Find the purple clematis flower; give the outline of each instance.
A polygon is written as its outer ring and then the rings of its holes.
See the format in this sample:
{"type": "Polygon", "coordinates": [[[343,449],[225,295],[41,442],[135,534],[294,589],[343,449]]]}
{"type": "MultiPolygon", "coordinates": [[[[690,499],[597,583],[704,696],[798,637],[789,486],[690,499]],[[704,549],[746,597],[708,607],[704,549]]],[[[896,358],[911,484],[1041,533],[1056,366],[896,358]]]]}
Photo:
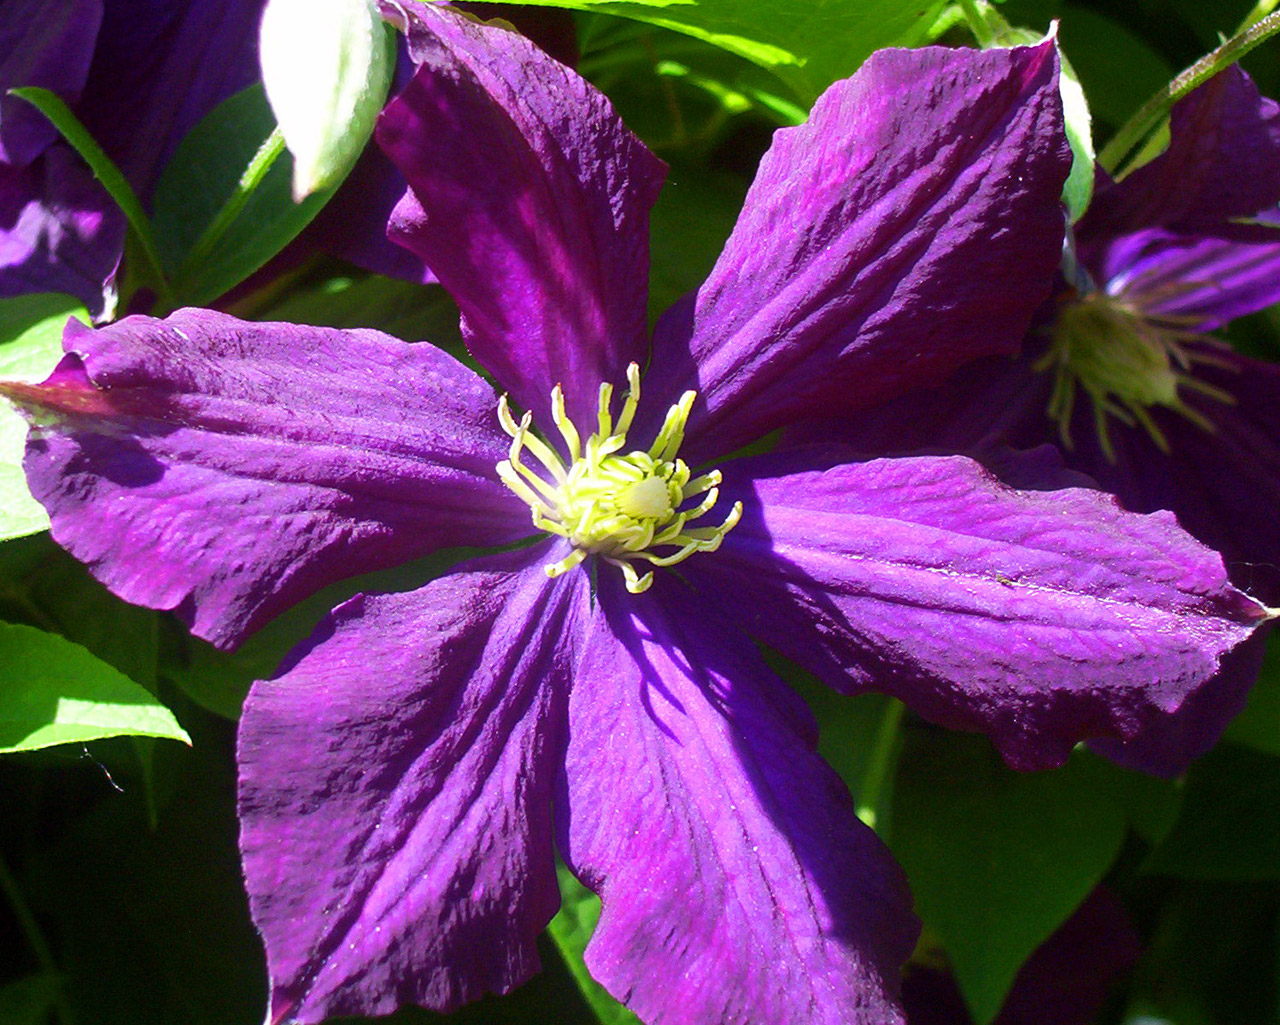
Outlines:
{"type": "Polygon", "coordinates": [[[647,215],[665,172],[594,89],[515,34],[407,1],[394,8],[420,71],[383,114],[377,138],[410,184],[392,227],[459,301],[467,343],[506,395],[442,352],[376,333],[248,323],[205,310],[127,319],[99,331],[68,325],[65,360],[43,385],[0,384],[32,416],[28,481],[51,513],[53,535],[122,598],[179,613],[199,635],[225,647],[325,583],[452,545],[503,546],[537,533],[538,542],[468,562],[414,592],[358,596],[340,605],[247,701],[239,733],[241,844],[253,916],[266,941],[273,1022],[386,1012],[408,1002],[442,1010],[518,984],[538,968],[535,940],[558,906],[554,851],[603,901],[587,960],[591,973],[649,1023],[900,1023],[895,979],[918,931],[902,875],[814,749],[815,726],[802,702],[765,668],[745,629],[849,692],[879,686],[943,724],[986,732],[1015,766],[1056,765],[1085,736],[1128,736],[1186,699],[1269,612],[1228,585],[1220,559],[1180,530],[1168,514],[1133,515],[1095,491],[1017,492],[963,456],[854,462],[832,447],[733,459],[734,449],[803,417],[861,409],[1015,344],[1050,286],[1063,232],[1058,194],[1068,169],[1052,45],[997,51],[885,51],[819,99],[807,125],[779,132],[709,280],[646,332],[647,215]]]}
{"type": "MultiPolygon", "coordinates": [[[[257,78],[256,33],[263,0],[226,0],[215,4],[189,0],[6,0],[0,11],[0,90],[35,85],[54,91],[69,103],[146,203],[164,165],[185,133],[216,105],[257,78]]],[[[125,219],[85,165],[40,112],[19,98],[0,95],[0,297],[59,290],[79,297],[94,315],[102,313],[124,247],[125,219]]]]}
{"type": "MultiPolygon", "coordinates": [[[[1260,96],[1247,75],[1232,67],[1174,106],[1169,150],[1118,183],[1105,183],[1078,229],[1079,280],[1058,290],[1018,358],[998,357],[966,367],[942,389],[921,391],[836,428],[841,437],[863,451],[973,451],[994,441],[1018,448],[1053,442],[1061,446],[1068,469],[1086,474],[1136,512],[1171,509],[1190,532],[1223,553],[1233,581],[1268,602],[1280,601],[1280,522],[1272,512],[1280,499],[1280,367],[1239,355],[1207,333],[1280,299],[1280,106],[1260,96]]],[[[1160,722],[1134,743],[1104,749],[1131,765],[1166,774],[1176,773],[1212,745],[1243,704],[1263,652],[1256,642],[1227,663],[1218,681],[1192,698],[1180,715],[1160,722]]]]}

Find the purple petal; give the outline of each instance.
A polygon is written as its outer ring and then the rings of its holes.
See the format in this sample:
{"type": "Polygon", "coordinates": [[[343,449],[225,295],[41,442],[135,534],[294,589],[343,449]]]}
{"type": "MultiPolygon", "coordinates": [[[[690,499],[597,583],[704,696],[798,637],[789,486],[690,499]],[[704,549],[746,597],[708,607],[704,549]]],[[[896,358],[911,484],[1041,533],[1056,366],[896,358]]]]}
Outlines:
{"type": "Polygon", "coordinates": [[[0,297],[47,292],[63,292],[80,298],[92,314],[99,315],[105,308],[106,283],[118,266],[125,235],[125,221],[110,198],[71,149],[59,143],[49,147],[42,156],[23,169],[0,165],[0,297]]]}
{"type": "Polygon", "coordinates": [[[1222,553],[1234,581],[1269,603],[1280,601],[1280,520],[1273,512],[1280,504],[1280,367],[1217,348],[1207,351],[1225,366],[1196,365],[1195,377],[1232,397],[1229,404],[1182,387],[1180,396],[1213,425],[1209,431],[1173,411],[1157,408],[1151,411],[1153,421],[1165,437],[1169,451],[1160,449],[1145,430],[1112,421],[1108,430],[1115,457],[1111,462],[1098,446],[1090,405],[1083,400],[1072,424],[1073,451],[1068,454],[1070,464],[1095,478],[1104,489],[1117,494],[1126,507],[1137,510],[1172,509],[1186,530],[1222,553]]]}
{"type": "MultiPolygon", "coordinates": [[[[1179,396],[1213,427],[1208,431],[1175,411],[1154,407],[1148,412],[1169,446],[1163,451],[1144,429],[1109,418],[1108,429],[1114,461],[1099,446],[1091,399],[1080,394],[1069,432],[1071,446],[1062,450],[1068,468],[1086,475],[1136,513],[1172,510],[1186,531],[1221,553],[1234,583],[1268,603],[1280,603],[1280,520],[1273,513],[1280,503],[1280,367],[1215,347],[1202,353],[1225,365],[1194,364],[1194,377],[1231,397],[1227,403],[1182,386],[1179,396]]],[[[1034,371],[1035,351],[1017,360],[996,358],[963,369],[943,388],[906,397],[840,425],[827,424],[809,433],[841,436],[859,452],[896,452],[920,450],[975,452],[991,436],[1023,449],[1048,442],[1062,444],[1057,423],[1046,415],[1052,383],[1051,375],[1034,371]]]]}
{"type": "Polygon", "coordinates": [[[145,201],[162,168],[187,132],[219,103],[261,77],[257,61],[257,31],[264,0],[219,0],[215,2],[160,0],[107,0],[98,44],[78,114],[145,201]]]}
{"type": "Polygon", "coordinates": [[[1220,558],[1179,529],[1172,514],[1134,515],[1094,491],[1019,492],[1004,487],[973,461],[958,456],[888,459],[773,477],[768,456],[733,467],[722,501],[744,500],[748,512],[715,555],[689,561],[685,575],[714,602],[727,595],[753,632],[842,690],[883,689],[943,726],[987,733],[1013,767],[1029,769],[1060,765],[1076,742],[1093,736],[1132,736],[1160,715],[1172,711],[1217,671],[1220,657],[1247,638],[1266,615],[1264,608],[1229,586],[1220,558]]]}
{"type": "Polygon", "coordinates": [[[1122,297],[1149,314],[1186,319],[1199,331],[1213,331],[1232,320],[1280,302],[1280,225],[1270,229],[1271,239],[1243,240],[1202,235],[1180,235],[1156,228],[1123,237],[1102,248],[1093,259],[1101,271],[1100,284],[1110,294],[1122,297]]]}
{"type": "Polygon", "coordinates": [[[1055,48],[1048,42],[1038,47],[987,51],[928,49],[877,53],[850,79],[835,84],[819,99],[806,126],[779,131],[763,161],[734,232],[705,285],[671,309],[658,324],[650,382],[665,395],[695,387],[701,394],[689,442],[698,458],[724,453],[799,416],[839,415],[943,377],[977,355],[1014,351],[1036,307],[1047,295],[1061,250],[1063,223],[1059,198],[1070,160],[1062,128],[1055,48]]]}
{"type": "Polygon", "coordinates": [[[335,1015],[378,1015],[412,1003],[446,1012],[487,992],[506,992],[539,969],[535,940],[559,906],[552,843],[552,792],[561,749],[569,659],[560,651],[585,577],[576,573],[577,586],[548,579],[541,567],[546,547],[481,561],[412,593],[356,597],[336,609],[275,680],[256,683],[247,700],[239,732],[241,846],[253,917],[265,940],[272,988],[269,1022],[314,1023],[335,1015]]]}
{"type": "Polygon", "coordinates": [[[1170,118],[1171,138],[1168,150],[1118,183],[1100,188],[1078,230],[1083,240],[1111,237],[1151,227],[1164,227],[1184,232],[1209,229],[1230,219],[1251,216],[1280,202],[1280,105],[1260,97],[1255,85],[1243,71],[1232,65],[1175,104],[1170,118]]]}
{"type": "Polygon", "coordinates": [[[0,163],[24,168],[59,137],[57,130],[37,109],[25,101],[5,94],[10,88],[28,86],[47,88],[70,102],[78,98],[86,82],[93,50],[103,15],[103,0],[6,0],[0,7],[0,163]]]}
{"type": "Polygon", "coordinates": [[[1216,744],[1230,723],[1245,707],[1249,693],[1258,675],[1265,652],[1266,631],[1259,631],[1246,642],[1225,656],[1216,675],[1190,697],[1173,714],[1159,718],[1128,741],[1098,740],[1090,744],[1095,750],[1123,766],[1150,774],[1171,778],[1184,772],[1193,761],[1205,754],[1216,744]]]}
{"type": "Polygon", "coordinates": [[[422,66],[410,85],[383,113],[376,139],[411,185],[393,217],[389,233],[421,258],[460,304],[468,346],[521,405],[545,417],[552,386],[563,383],[569,415],[581,423],[594,419],[600,382],[622,382],[628,361],[644,362],[648,257],[647,217],[666,170],[621,123],[605,98],[574,73],[551,60],[521,36],[498,27],[477,24],[443,8],[406,3],[411,58],[422,66]]]}
{"type": "Polygon", "coordinates": [[[889,1025],[902,1019],[893,1001],[898,968],[911,950],[917,932],[904,879],[877,838],[857,821],[847,789],[813,751],[814,728],[802,703],[767,671],[749,644],[722,634],[713,613],[668,576],[641,597],[625,594],[616,574],[600,574],[598,603],[577,669],[570,704],[561,850],[574,872],[602,897],[602,914],[585,956],[590,973],[650,1025],[703,1025],[734,1022],[786,1022],[790,1025],[889,1025]]]}
{"type": "Polygon", "coordinates": [[[527,508],[498,482],[492,468],[506,451],[488,386],[454,359],[427,345],[409,345],[376,332],[248,323],[214,312],[185,309],[162,321],[136,316],[95,332],[72,322],[63,341],[70,354],[43,386],[7,384],[2,391],[33,411],[26,466],[31,489],[51,513],[53,536],[114,592],[132,603],[176,611],[198,635],[226,648],[276,614],[334,580],[403,562],[443,546],[506,543],[531,533],[527,508]]]}

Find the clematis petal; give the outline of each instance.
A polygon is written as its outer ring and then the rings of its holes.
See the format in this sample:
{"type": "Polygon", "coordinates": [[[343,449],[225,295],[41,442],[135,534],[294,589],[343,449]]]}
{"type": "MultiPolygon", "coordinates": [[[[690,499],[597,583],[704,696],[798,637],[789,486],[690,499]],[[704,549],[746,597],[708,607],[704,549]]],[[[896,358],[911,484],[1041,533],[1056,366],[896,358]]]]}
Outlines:
{"type": "Polygon", "coordinates": [[[56,143],[23,169],[0,165],[0,297],[47,292],[63,292],[80,298],[93,315],[103,312],[110,286],[105,285],[115,272],[125,237],[125,220],[103,188],[69,147],[56,143]]]}
{"type": "Polygon", "coordinates": [[[421,67],[406,89],[383,113],[376,139],[407,179],[410,189],[392,216],[389,234],[417,254],[458,301],[469,348],[521,405],[549,424],[549,395],[553,385],[562,384],[570,417],[584,423],[594,419],[599,383],[622,380],[627,362],[646,360],[647,218],[666,168],[624,127],[603,95],[514,32],[473,22],[445,9],[406,2],[410,56],[421,67]]]}
{"type": "MultiPolygon", "coordinates": [[[[1068,468],[1085,475],[1135,513],[1171,509],[1186,530],[1221,554],[1235,584],[1268,603],[1280,603],[1280,519],[1271,514],[1280,502],[1280,367],[1217,347],[1196,351],[1214,361],[1195,365],[1194,376],[1228,399],[1224,400],[1183,386],[1178,395],[1204,422],[1199,424],[1179,413],[1154,406],[1148,413],[1168,446],[1162,450],[1144,428],[1109,418],[1108,433],[1114,459],[1099,446],[1092,404],[1087,396],[1080,396],[1069,431],[1072,445],[1062,450],[1068,468]]],[[[993,435],[1018,448],[1060,441],[1057,424],[1045,415],[1053,382],[1050,375],[1034,372],[1035,351],[1020,359],[991,358],[963,369],[943,388],[902,398],[839,426],[840,435],[857,451],[887,453],[923,450],[973,453],[990,465],[979,449],[993,435]]],[[[814,426],[807,436],[833,436],[835,425],[814,426]]]]}
{"type": "Polygon", "coordinates": [[[486,992],[506,992],[539,969],[535,940],[559,906],[552,838],[552,794],[563,736],[564,702],[571,662],[561,637],[572,632],[571,610],[585,603],[583,574],[552,582],[541,569],[542,547],[478,561],[413,593],[355,597],[337,608],[274,680],[256,683],[247,700],[239,733],[241,846],[253,917],[265,940],[272,988],[269,1022],[314,1023],[335,1015],[378,1015],[410,1003],[447,1011],[486,992]]]}
{"type": "Polygon", "coordinates": [[[1106,245],[1092,260],[1103,269],[1102,287],[1113,295],[1120,295],[1150,315],[1184,319],[1198,331],[1213,331],[1238,317],[1250,314],[1280,301],[1280,222],[1273,226],[1253,225],[1254,238],[1246,239],[1208,235],[1184,235],[1153,229],[1125,236],[1106,245]]]}
{"type": "Polygon", "coordinates": [[[1266,631],[1261,631],[1222,658],[1218,673],[1171,714],[1158,718],[1129,741],[1108,739],[1093,741],[1090,747],[1126,768],[1169,778],[1182,774],[1194,760],[1207,753],[1219,740],[1229,724],[1245,707],[1250,690],[1257,679],[1265,653],[1266,631]]]}
{"type": "Polygon", "coordinates": [[[1187,530],[1221,553],[1236,583],[1268,602],[1280,602],[1280,522],[1273,512],[1280,500],[1280,367],[1214,347],[1206,353],[1220,365],[1198,365],[1195,377],[1230,397],[1227,402],[1183,388],[1180,393],[1184,401],[1209,423],[1207,428],[1169,410],[1153,409],[1151,418],[1166,440],[1168,451],[1161,450],[1143,428],[1113,422],[1109,434],[1114,454],[1114,462],[1098,447],[1088,407],[1077,412],[1071,435],[1079,440],[1068,458],[1071,464],[1096,479],[1101,487],[1116,494],[1126,507],[1141,511],[1172,509],[1187,530]]]}
{"type": "Polygon", "coordinates": [[[103,0],[7,0],[0,8],[0,164],[24,168],[58,138],[58,132],[46,118],[28,102],[5,94],[10,87],[37,86],[51,90],[69,100],[77,98],[86,81],[93,50],[103,15],[103,0]]]}
{"type": "Polygon", "coordinates": [[[961,457],[898,458],[774,476],[768,456],[725,471],[730,482],[756,474],[754,484],[728,485],[721,500],[744,499],[748,512],[713,558],[690,560],[685,575],[713,601],[727,594],[749,630],[842,690],[886,690],[925,716],[948,727],[986,732],[1014,768],[1033,769],[1061,764],[1077,741],[1095,736],[1130,737],[1163,714],[1174,710],[1218,671],[1219,660],[1267,618],[1266,609],[1229,585],[1220,558],[1181,530],[1170,512],[1143,516],[1124,512],[1109,495],[1082,489],[1024,493],[1004,487],[974,461],[961,457]]]}
{"type": "Polygon", "coordinates": [[[697,458],[712,458],[801,416],[838,415],[936,381],[976,356],[1015,350],[1036,306],[1047,296],[1061,252],[1063,221],[1059,195],[1071,161],[1062,126],[1055,51],[1051,41],[1038,47],[984,51],[931,49],[878,52],[850,79],[835,84],[817,101],[807,125],[779,131],[763,161],[734,231],[705,285],[672,308],[658,323],[648,387],[672,398],[688,387],[701,393],[688,434],[697,458]]]}
{"type": "Polygon", "coordinates": [[[504,543],[529,534],[528,509],[497,481],[492,468],[507,452],[488,386],[454,359],[427,345],[410,345],[376,332],[248,323],[206,310],[183,310],[162,321],[136,316],[94,332],[72,321],[63,340],[69,354],[44,385],[2,384],[0,391],[27,409],[34,424],[25,458],[29,485],[51,514],[53,536],[114,592],[137,605],[176,610],[196,634],[228,648],[265,620],[334,580],[396,564],[448,545],[504,543]]]}
{"type": "Polygon", "coordinates": [[[1174,105],[1170,121],[1170,144],[1164,153],[1115,184],[1100,187],[1078,229],[1081,239],[1112,237],[1155,226],[1188,233],[1212,228],[1231,218],[1247,218],[1280,202],[1280,105],[1261,97],[1251,79],[1237,66],[1228,67],[1174,105]]]}
{"type": "Polygon", "coordinates": [[[104,150],[113,158],[145,202],[159,174],[186,133],[223,100],[260,78],[256,49],[258,25],[265,0],[220,0],[216,3],[189,2],[175,3],[171,0],[108,0],[89,76],[77,113],[104,150]]]}
{"type": "Polygon", "coordinates": [[[598,602],[577,668],[570,703],[560,847],[574,873],[602,896],[602,913],[585,957],[590,972],[649,1025],[725,1025],[743,1022],[786,1022],[790,1025],[889,1025],[902,1019],[892,999],[899,967],[912,948],[917,929],[902,875],[876,837],[855,818],[848,791],[813,751],[814,728],[801,701],[768,672],[750,646],[722,633],[713,610],[692,599],[678,581],[666,576],[640,597],[625,594],[617,575],[600,574],[598,602]]]}

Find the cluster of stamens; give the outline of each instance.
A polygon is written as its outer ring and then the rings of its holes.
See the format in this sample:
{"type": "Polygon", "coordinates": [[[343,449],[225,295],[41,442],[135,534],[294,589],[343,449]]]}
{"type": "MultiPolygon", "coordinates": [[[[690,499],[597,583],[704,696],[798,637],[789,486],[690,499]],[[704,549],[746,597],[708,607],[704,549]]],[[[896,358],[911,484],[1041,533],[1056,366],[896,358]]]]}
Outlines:
{"type": "Polygon", "coordinates": [[[1234,400],[1230,394],[1197,378],[1191,371],[1195,363],[1231,366],[1205,349],[1222,344],[1192,329],[1192,319],[1152,315],[1100,290],[1074,297],[1064,304],[1053,327],[1050,347],[1035,365],[1037,371],[1053,371],[1054,384],[1047,411],[1058,423],[1061,440],[1067,448],[1074,447],[1069,433],[1079,387],[1090,397],[1099,444],[1109,462],[1116,460],[1108,429],[1108,416],[1132,426],[1140,425],[1162,451],[1169,451],[1168,441],[1150,414],[1151,407],[1164,406],[1212,433],[1214,424],[1180,397],[1179,388],[1194,390],[1230,405],[1234,400]]]}
{"type": "Polygon", "coordinates": [[[567,460],[531,431],[531,413],[516,423],[504,395],[498,404],[499,421],[512,440],[508,459],[496,464],[502,482],[530,506],[535,527],[568,539],[574,548],[566,558],[545,567],[548,576],[560,576],[594,554],[621,569],[629,592],[641,593],[652,584],[653,572],[637,573],[634,563],[641,560],[654,566],[673,566],[697,552],[715,551],[743,514],[738,501],[719,526],[689,526],[715,507],[722,476],[717,469],[693,478],[686,463],[677,457],[696,392],[688,391],[671,407],[650,449],[623,452],[640,397],[639,367],[633,363],[627,369],[629,388],[616,422],[612,415],[613,386],[607,382],[600,385],[597,430],[583,442],[579,431],[566,414],[563,394],[558,384],[551,393],[553,420],[564,442],[567,460]],[[523,462],[525,452],[542,465],[540,471],[523,462]]]}

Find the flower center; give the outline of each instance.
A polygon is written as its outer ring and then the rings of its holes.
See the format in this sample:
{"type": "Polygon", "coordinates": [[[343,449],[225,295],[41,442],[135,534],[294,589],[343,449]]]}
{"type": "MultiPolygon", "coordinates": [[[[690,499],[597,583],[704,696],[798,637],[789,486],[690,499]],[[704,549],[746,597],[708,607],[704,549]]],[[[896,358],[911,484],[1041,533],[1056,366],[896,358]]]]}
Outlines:
{"type": "Polygon", "coordinates": [[[531,507],[535,527],[569,539],[574,549],[567,557],[546,567],[547,576],[560,576],[593,554],[620,568],[630,593],[641,593],[652,584],[653,571],[638,574],[633,563],[640,560],[655,566],[673,566],[699,551],[714,551],[742,516],[742,503],[737,501],[719,526],[689,526],[714,509],[722,476],[717,469],[693,478],[685,461],[676,458],[696,393],[688,390],[670,409],[649,450],[623,452],[640,397],[639,367],[633,363],[627,369],[629,388],[616,422],[612,415],[613,385],[600,384],[596,431],[583,443],[578,429],[566,415],[563,394],[558,384],[552,391],[552,415],[568,454],[567,465],[557,452],[530,431],[531,413],[516,422],[503,395],[498,406],[499,421],[512,440],[509,457],[495,467],[503,483],[531,507]],[[542,465],[540,470],[527,466],[521,458],[526,451],[542,465]]]}
{"type": "Polygon", "coordinates": [[[1053,371],[1055,382],[1046,413],[1058,422],[1061,439],[1067,448],[1073,447],[1069,432],[1078,389],[1083,389],[1091,399],[1099,444],[1108,460],[1115,463],[1115,453],[1109,437],[1108,418],[1113,417],[1129,425],[1140,425],[1163,452],[1170,450],[1166,438],[1150,414],[1151,407],[1161,406],[1175,411],[1210,433],[1215,429],[1211,421],[1183,401],[1178,388],[1189,388],[1228,404],[1234,401],[1229,393],[1197,379],[1190,372],[1195,362],[1230,366],[1201,349],[1188,349],[1188,342],[1216,346],[1222,343],[1191,329],[1189,320],[1151,315],[1115,296],[1095,290],[1063,303],[1052,329],[1050,347],[1034,366],[1037,371],[1053,371]]]}

